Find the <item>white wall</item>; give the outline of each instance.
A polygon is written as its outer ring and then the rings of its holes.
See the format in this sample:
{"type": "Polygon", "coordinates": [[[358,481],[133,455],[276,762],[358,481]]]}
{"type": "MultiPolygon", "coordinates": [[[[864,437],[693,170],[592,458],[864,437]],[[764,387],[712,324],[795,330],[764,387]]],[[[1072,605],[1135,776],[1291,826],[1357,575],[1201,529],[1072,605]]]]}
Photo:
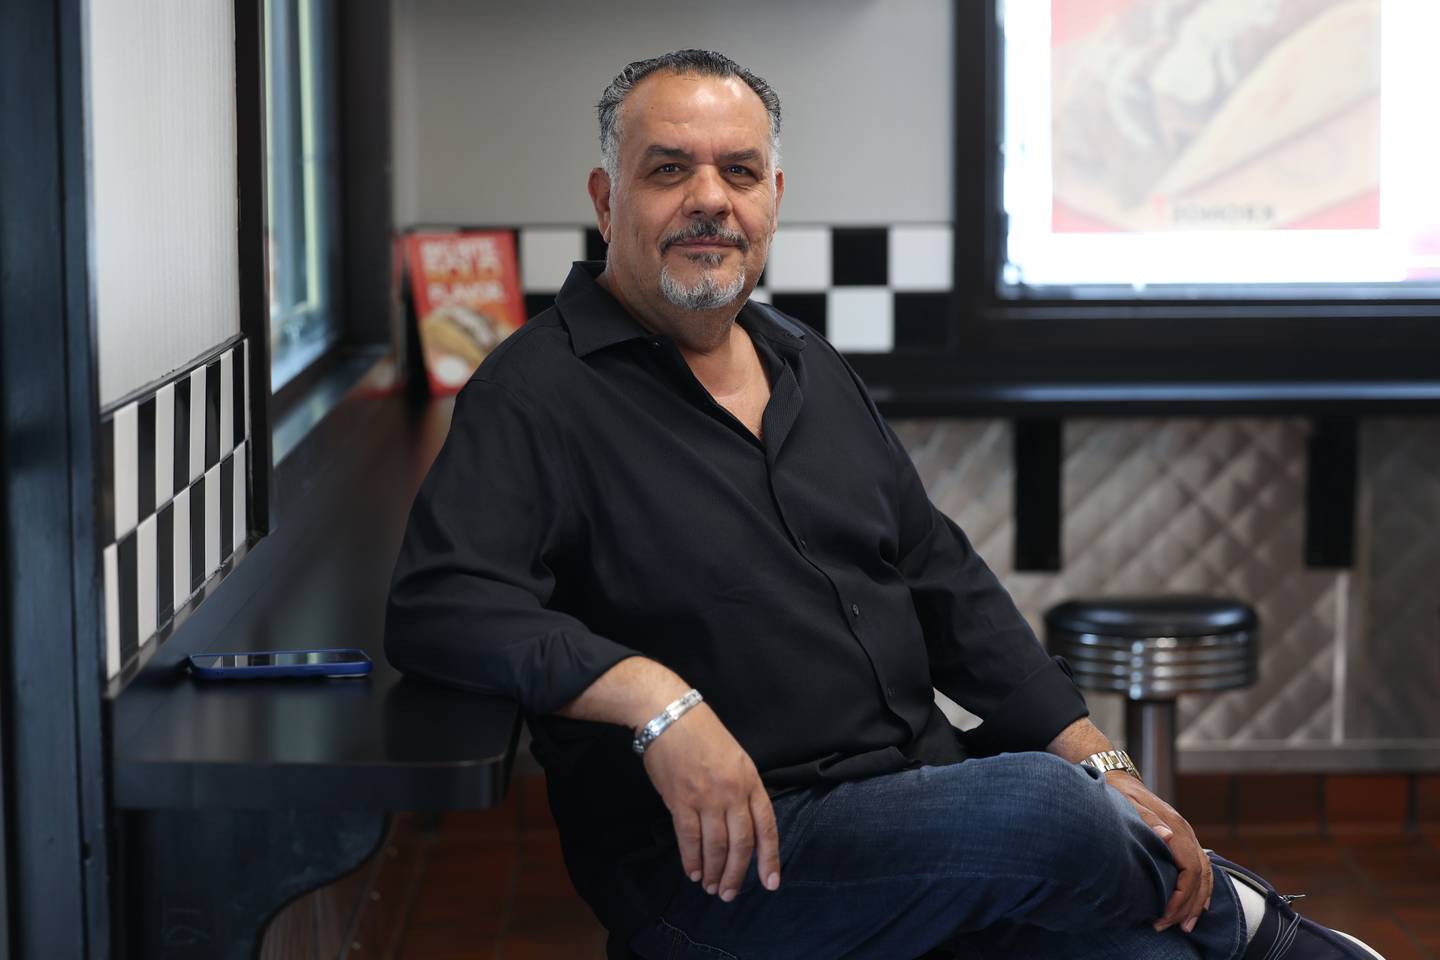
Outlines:
{"type": "Polygon", "coordinates": [[[99,398],[103,407],[175,370],[239,332],[233,8],[229,0],[93,0],[87,11],[87,93],[90,131],[92,256],[99,360],[99,398]]]}
{"type": "Polygon", "coordinates": [[[719,50],[768,80],[783,100],[782,139],[787,188],[781,219],[794,223],[868,224],[949,222],[952,218],[953,34],[950,0],[737,0],[724,4],[680,4],[650,0],[535,0],[501,5],[463,0],[395,0],[394,8],[395,225],[442,222],[511,225],[590,223],[593,219],[584,179],[599,157],[594,106],[607,82],[628,62],[686,46],[719,50]]]}

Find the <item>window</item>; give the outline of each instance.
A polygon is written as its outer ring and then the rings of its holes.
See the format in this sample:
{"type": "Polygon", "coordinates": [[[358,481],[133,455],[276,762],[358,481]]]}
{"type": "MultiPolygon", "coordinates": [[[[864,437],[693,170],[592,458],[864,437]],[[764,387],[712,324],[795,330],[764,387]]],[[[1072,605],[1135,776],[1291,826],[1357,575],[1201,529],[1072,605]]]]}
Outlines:
{"type": "Polygon", "coordinates": [[[265,0],[265,96],[267,136],[267,246],[272,390],[277,391],[324,353],[340,336],[333,310],[331,251],[334,236],[330,227],[335,206],[331,132],[326,104],[332,103],[323,0],[265,0]]]}
{"type": "Polygon", "coordinates": [[[1440,62],[1431,49],[1440,28],[1440,5],[1420,0],[999,0],[1003,34],[1003,238],[999,267],[1002,296],[1318,297],[1434,298],[1440,291],[1440,125],[1431,123],[1433,91],[1440,88],[1440,62]]]}
{"type": "MultiPolygon", "coordinates": [[[[955,17],[955,259],[949,342],[944,349],[906,355],[856,355],[851,362],[889,412],[930,415],[980,412],[1201,414],[1433,412],[1440,400],[1440,180],[1424,174],[1440,165],[1440,132],[1423,103],[1440,71],[1440,59],[1417,54],[1412,38],[1434,36],[1440,5],[1427,0],[991,0],[950,5],[955,17]],[[1244,83],[1311,55],[1308,27],[1327,15],[1354,17],[1361,23],[1340,37],[1342,53],[1323,53],[1328,68],[1370,78],[1351,101],[1358,112],[1380,108],[1368,137],[1350,137],[1347,146],[1369,145],[1371,180],[1301,214],[1264,210],[1260,200],[1177,209],[1178,184],[1219,184],[1223,174],[1287,172],[1293,181],[1336,187],[1334,157],[1311,154],[1317,170],[1273,164],[1274,154],[1304,134],[1292,117],[1290,140],[1263,149],[1278,134],[1280,102],[1216,140],[1239,154],[1204,178],[1185,181],[1178,157],[1238,115],[1244,83]],[[1083,37],[1104,44],[1109,57],[1090,61],[1087,76],[1109,76],[1092,123],[1061,123],[1064,82],[1084,84],[1068,71],[1083,37]],[[1060,152],[1085,143],[1092,175],[1137,218],[1157,192],[1166,199],[1171,218],[1126,221],[1062,178],[1060,152]],[[1115,110],[1150,139],[1118,131],[1115,110]],[[1130,164],[1132,184],[1103,172],[1130,164]],[[1121,136],[1158,151],[1145,158],[1121,136]],[[1188,87],[1208,70],[1212,88],[1188,87]],[[1356,258],[1337,256],[1350,243],[1356,258]],[[1163,68],[1167,54],[1183,59],[1163,68]]],[[[1316,103],[1315,132],[1322,128],[1334,93],[1316,103]]]]}

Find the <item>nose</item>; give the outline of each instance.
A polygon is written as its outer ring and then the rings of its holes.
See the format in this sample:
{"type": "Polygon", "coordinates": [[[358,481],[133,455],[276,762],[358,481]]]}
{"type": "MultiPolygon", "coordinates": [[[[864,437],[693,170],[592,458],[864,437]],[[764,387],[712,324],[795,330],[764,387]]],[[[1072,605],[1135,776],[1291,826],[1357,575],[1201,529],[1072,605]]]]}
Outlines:
{"type": "Polygon", "coordinates": [[[685,201],[685,215],[692,217],[722,218],[728,215],[731,209],[731,203],[727,184],[717,168],[709,165],[700,165],[688,182],[689,188],[685,201]]]}

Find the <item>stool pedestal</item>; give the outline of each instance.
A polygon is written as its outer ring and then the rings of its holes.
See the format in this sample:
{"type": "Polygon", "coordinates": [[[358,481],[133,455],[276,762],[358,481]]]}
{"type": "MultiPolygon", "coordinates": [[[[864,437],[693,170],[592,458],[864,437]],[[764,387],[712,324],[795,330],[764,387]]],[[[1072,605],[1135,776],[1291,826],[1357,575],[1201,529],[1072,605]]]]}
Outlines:
{"type": "Polygon", "coordinates": [[[1068,600],[1045,614],[1047,644],[1051,652],[1067,658],[1080,688],[1126,694],[1126,747],[1151,790],[1164,799],[1174,802],[1176,699],[1181,694],[1222,691],[1251,685],[1258,673],[1258,618],[1252,607],[1232,599],[1187,595],[1068,600]]]}
{"type": "Polygon", "coordinates": [[[1175,700],[1126,700],[1125,721],[1127,751],[1144,776],[1150,789],[1168,802],[1173,801],[1175,772],[1174,755],[1176,704],[1175,700]]]}

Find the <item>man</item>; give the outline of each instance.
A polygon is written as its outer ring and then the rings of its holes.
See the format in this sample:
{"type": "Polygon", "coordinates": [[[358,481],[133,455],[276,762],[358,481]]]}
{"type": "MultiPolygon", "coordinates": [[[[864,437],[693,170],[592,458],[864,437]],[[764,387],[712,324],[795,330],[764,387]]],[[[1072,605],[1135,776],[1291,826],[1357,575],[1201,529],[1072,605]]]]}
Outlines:
{"type": "Polygon", "coordinates": [[[500,346],[457,398],[450,436],[417,497],[391,589],[386,653],[401,670],[518,700],[525,711],[574,884],[612,933],[610,955],[911,959],[945,943],[988,957],[1375,957],[1374,951],[1299,918],[1260,878],[1201,850],[1187,821],[1148,790],[1095,726],[1062,661],[1049,658],[963,533],[931,504],[906,454],[845,362],[819,335],[749,297],[765,263],[786,184],[779,166],[779,99],[763,81],[716,53],[688,50],[628,65],[599,103],[603,164],[588,181],[609,262],[576,264],[555,304],[500,346]],[[962,735],[933,703],[937,687],[985,721],[962,735]]]}

